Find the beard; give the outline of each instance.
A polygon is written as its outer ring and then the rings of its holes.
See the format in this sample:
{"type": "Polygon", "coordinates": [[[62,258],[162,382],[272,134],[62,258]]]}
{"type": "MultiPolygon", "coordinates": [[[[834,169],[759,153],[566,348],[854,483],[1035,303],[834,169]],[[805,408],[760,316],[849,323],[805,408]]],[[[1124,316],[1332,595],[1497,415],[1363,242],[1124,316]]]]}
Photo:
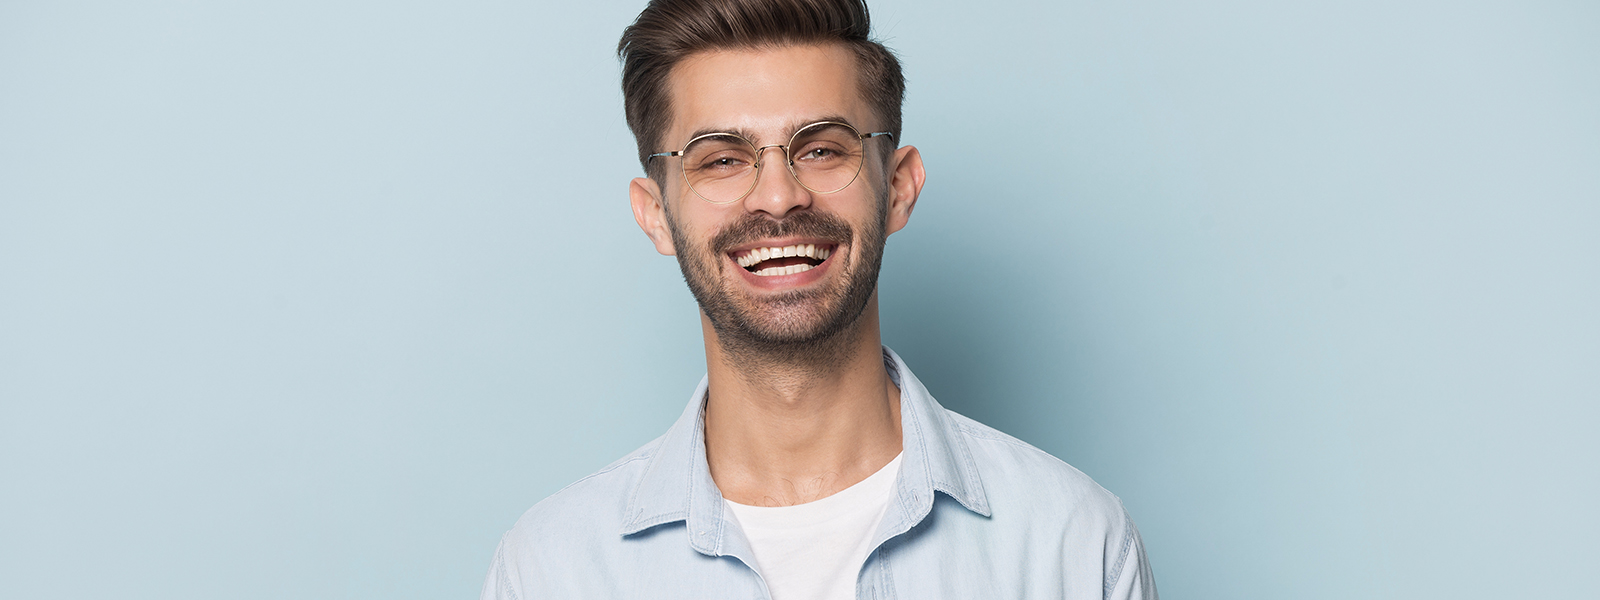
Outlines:
{"type": "Polygon", "coordinates": [[[838,352],[875,292],[886,238],[887,195],[876,194],[876,217],[859,232],[838,216],[810,209],[792,213],[780,221],[757,213],[747,213],[712,236],[707,243],[697,246],[687,239],[668,211],[667,222],[677,253],[678,262],[689,289],[712,324],[724,353],[748,366],[842,361],[844,353],[838,352]],[[829,260],[843,259],[830,266],[843,272],[834,284],[759,298],[742,295],[725,270],[738,267],[723,259],[731,247],[752,241],[785,236],[800,236],[825,240],[836,246],[829,260]],[[858,252],[840,252],[847,245],[858,252]]]}

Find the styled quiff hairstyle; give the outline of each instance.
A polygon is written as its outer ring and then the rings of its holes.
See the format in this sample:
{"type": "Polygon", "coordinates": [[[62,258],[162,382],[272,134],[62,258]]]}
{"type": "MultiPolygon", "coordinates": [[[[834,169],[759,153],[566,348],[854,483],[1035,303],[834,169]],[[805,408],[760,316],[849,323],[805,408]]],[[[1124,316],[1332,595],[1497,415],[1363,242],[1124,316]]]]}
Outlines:
{"type": "Polygon", "coordinates": [[[674,65],[696,52],[726,49],[755,49],[807,44],[839,44],[852,50],[858,66],[858,90],[882,122],[878,128],[892,133],[897,143],[900,138],[901,113],[905,84],[899,61],[886,47],[870,38],[870,16],[864,0],[653,0],[624,31],[617,50],[622,63],[622,85],[627,123],[635,136],[641,165],[659,181],[659,168],[652,171],[647,155],[667,150],[659,147],[673,113],[666,84],[674,65]]]}

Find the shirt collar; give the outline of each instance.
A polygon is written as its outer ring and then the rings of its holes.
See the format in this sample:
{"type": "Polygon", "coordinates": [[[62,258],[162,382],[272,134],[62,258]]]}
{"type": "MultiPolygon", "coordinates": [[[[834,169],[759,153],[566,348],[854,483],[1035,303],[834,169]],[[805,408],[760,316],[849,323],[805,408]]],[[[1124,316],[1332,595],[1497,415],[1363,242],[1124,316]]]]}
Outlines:
{"type": "MultiPolygon", "coordinates": [[[[934,502],[934,492],[944,493],[972,512],[988,517],[992,514],[972,455],[952,418],[930,395],[898,355],[884,346],[883,357],[886,370],[901,390],[902,464],[892,500],[874,544],[909,530],[928,515],[934,502]]],[[[691,546],[707,555],[741,554],[747,544],[741,535],[729,535],[729,529],[737,530],[731,515],[726,514],[724,501],[710,474],[705,455],[703,413],[708,381],[703,377],[681,417],[662,438],[624,509],[622,535],[629,536],[659,525],[685,520],[691,546]]]]}

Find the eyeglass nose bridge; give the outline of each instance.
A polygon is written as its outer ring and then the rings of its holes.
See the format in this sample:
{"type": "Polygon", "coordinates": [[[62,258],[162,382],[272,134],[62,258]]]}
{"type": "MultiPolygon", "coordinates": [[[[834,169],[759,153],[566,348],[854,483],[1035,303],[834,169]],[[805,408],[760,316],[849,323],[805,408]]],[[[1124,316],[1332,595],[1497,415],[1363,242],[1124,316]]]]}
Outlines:
{"type": "Polygon", "coordinates": [[[792,169],[793,165],[793,161],[789,154],[789,145],[785,144],[770,144],[772,145],[760,146],[754,150],[758,159],[754,166],[758,171],[764,164],[760,157],[764,156],[764,150],[771,148],[778,148],[782,149],[786,166],[792,169]]]}

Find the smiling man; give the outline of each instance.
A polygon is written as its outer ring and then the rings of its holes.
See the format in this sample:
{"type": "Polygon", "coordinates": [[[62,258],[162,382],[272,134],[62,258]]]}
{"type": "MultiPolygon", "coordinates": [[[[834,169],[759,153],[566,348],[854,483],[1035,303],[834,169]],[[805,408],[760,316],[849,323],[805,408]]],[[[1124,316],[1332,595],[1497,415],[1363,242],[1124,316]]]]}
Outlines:
{"type": "Polygon", "coordinates": [[[940,407],[899,357],[881,344],[876,286],[886,238],[907,225],[926,177],[918,150],[898,145],[904,81],[896,57],[870,38],[867,8],[857,0],[656,0],[625,31],[620,45],[626,110],[647,176],[631,181],[629,194],[635,219],[660,253],[675,256],[700,309],[708,372],[677,423],[659,439],[537,504],[502,539],[483,590],[484,599],[574,598],[840,600],[852,598],[1156,598],[1153,580],[1138,534],[1118,499],[1079,471],[1020,441],[940,407]]]}

